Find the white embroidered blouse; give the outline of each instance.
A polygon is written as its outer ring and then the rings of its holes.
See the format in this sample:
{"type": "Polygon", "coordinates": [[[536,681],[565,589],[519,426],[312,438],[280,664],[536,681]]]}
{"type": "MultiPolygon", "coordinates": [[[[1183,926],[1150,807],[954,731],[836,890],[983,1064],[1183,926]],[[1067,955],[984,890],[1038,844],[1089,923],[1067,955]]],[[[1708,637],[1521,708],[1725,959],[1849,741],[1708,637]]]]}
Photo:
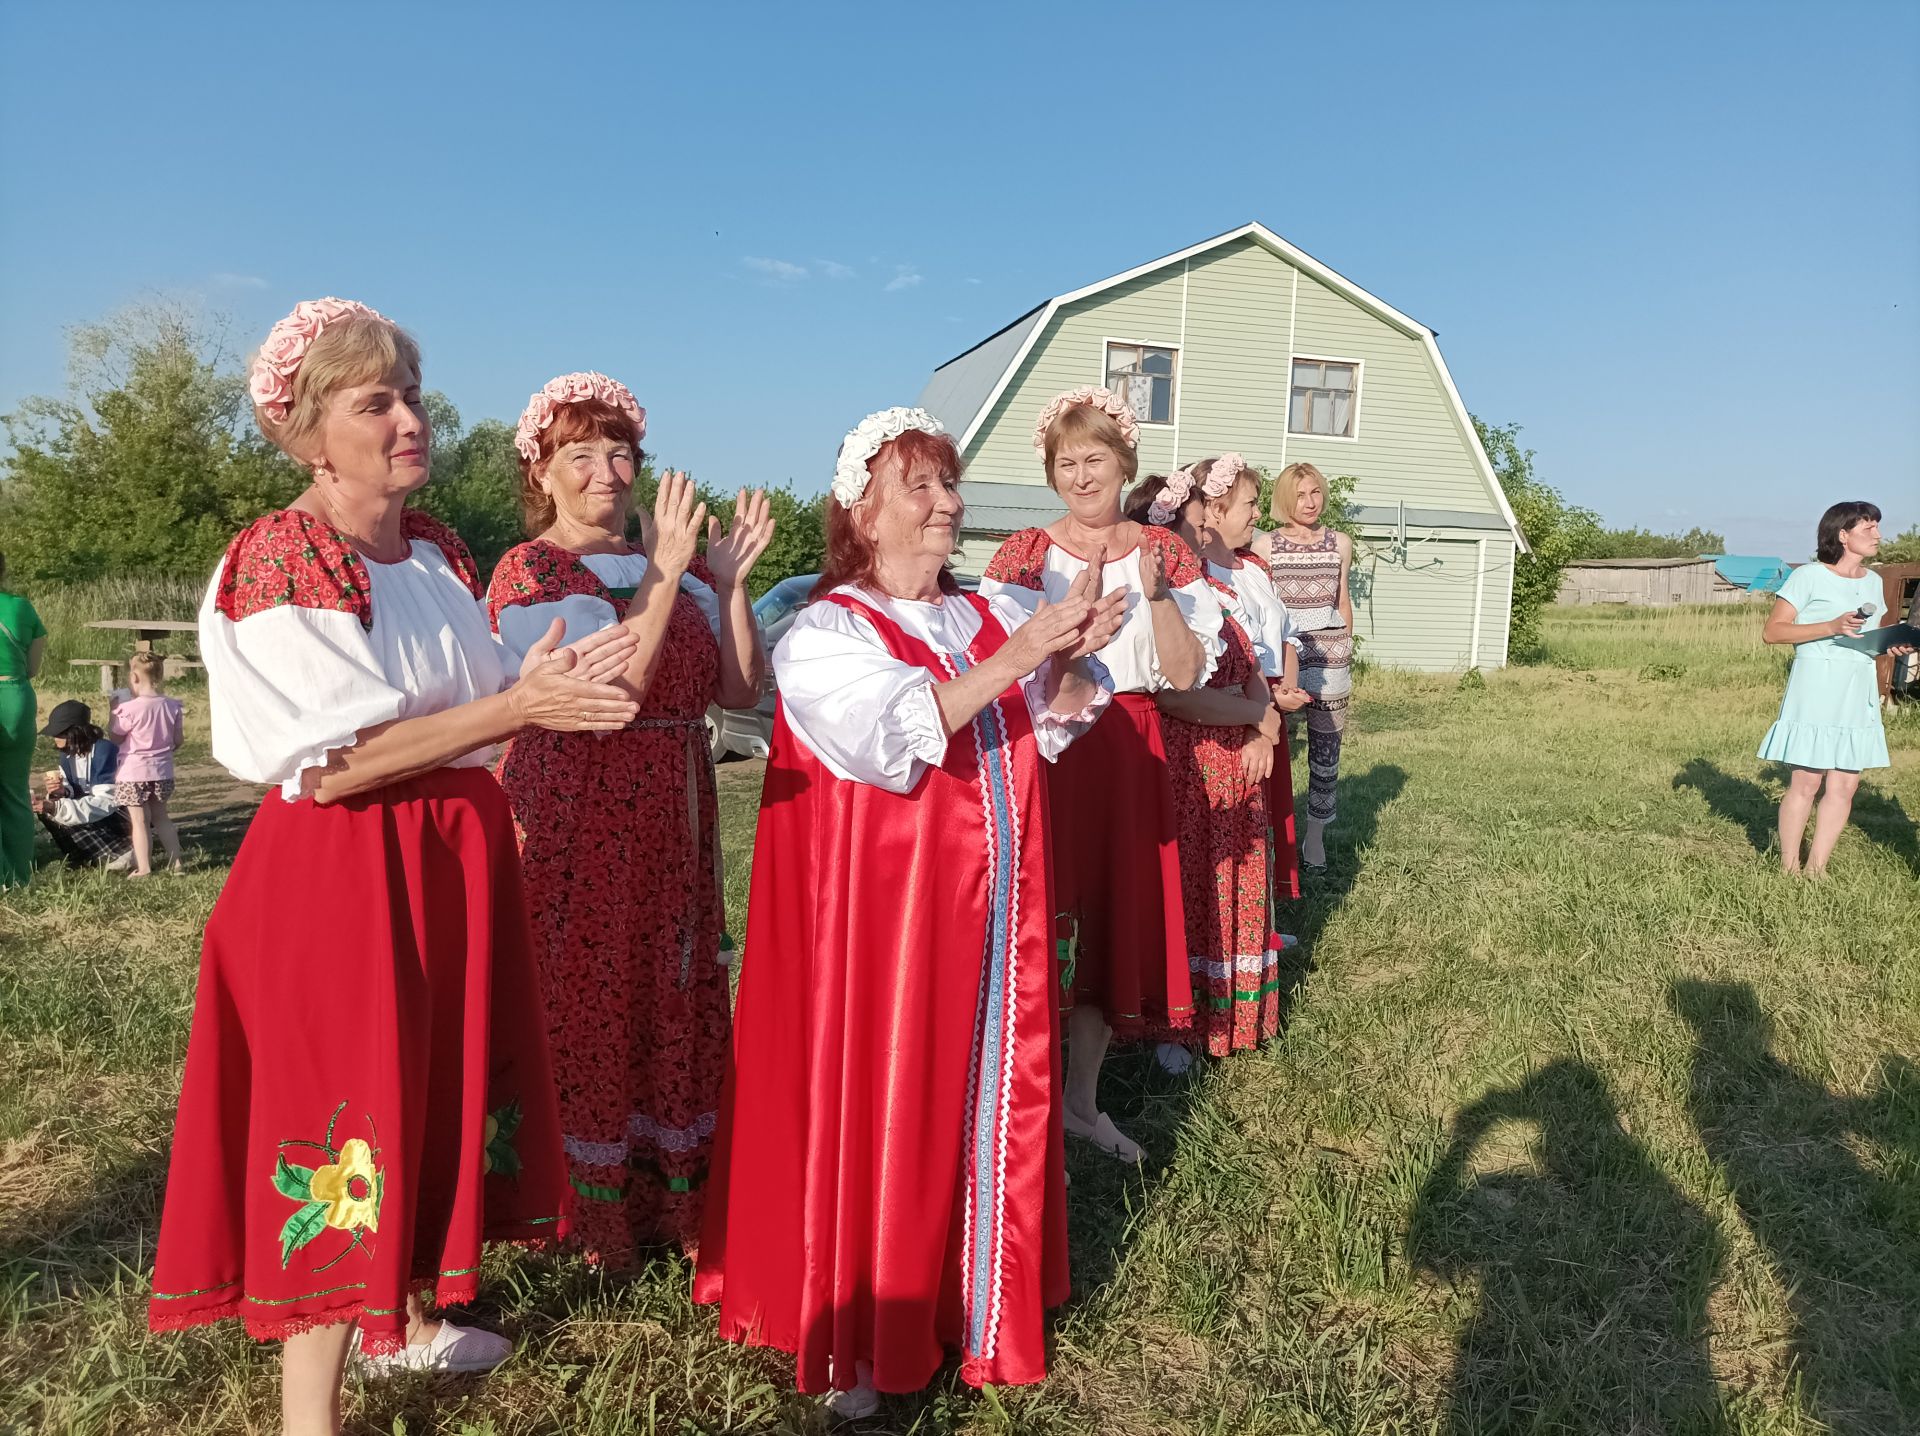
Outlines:
{"type": "MultiPolygon", "coordinates": [[[[373,725],[430,714],[500,692],[518,673],[491,632],[470,557],[453,532],[414,511],[408,511],[409,555],[393,563],[371,562],[354,553],[327,524],[310,515],[289,510],[263,517],[234,540],[213,578],[198,614],[201,651],[208,679],[214,758],[242,781],[279,785],[288,801],[301,798],[301,775],[373,725]]],[[[456,758],[449,767],[485,766],[495,755],[491,745],[456,758]]]]}
{"type": "MultiPolygon", "coordinates": [[[[938,679],[926,668],[894,658],[871,622],[835,602],[816,601],[802,611],[777,646],[772,661],[789,727],[836,777],[906,794],[926,767],[944,762],[949,739],[933,690],[938,679]]],[[[940,654],[962,654],[978,635],[982,619],[966,598],[950,594],[937,604],[889,597],[848,584],[834,590],[868,605],[940,654]]],[[[1093,723],[1111,700],[1111,679],[1096,659],[1092,671],[1101,686],[1085,709],[1067,715],[1052,711],[1045,696],[1050,661],[1021,683],[1041,757],[1050,762],[1093,723]]],[[[1010,635],[1030,616],[1021,604],[1000,596],[989,600],[989,611],[1010,635]]]]}
{"type": "Polygon", "coordinates": [[[1294,631],[1288,609],[1275,590],[1264,564],[1256,559],[1243,559],[1237,567],[1230,568],[1209,560],[1208,568],[1213,577],[1232,588],[1235,595],[1233,600],[1223,599],[1223,606],[1247,633],[1254,647],[1264,675],[1273,680],[1283,674],[1282,648],[1290,645],[1298,654],[1302,643],[1294,631]]]}

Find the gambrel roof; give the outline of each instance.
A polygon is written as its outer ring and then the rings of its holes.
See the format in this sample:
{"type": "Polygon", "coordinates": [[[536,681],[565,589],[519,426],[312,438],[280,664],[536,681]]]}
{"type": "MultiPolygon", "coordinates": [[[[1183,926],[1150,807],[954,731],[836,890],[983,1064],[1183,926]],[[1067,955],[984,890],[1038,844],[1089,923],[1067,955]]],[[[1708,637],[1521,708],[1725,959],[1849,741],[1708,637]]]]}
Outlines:
{"type": "Polygon", "coordinates": [[[935,370],[917,401],[956,435],[964,452],[1054,316],[1066,306],[1245,238],[1256,243],[1424,347],[1439,377],[1445,397],[1485,487],[1523,553],[1529,547],[1483,449],[1431,329],[1386,303],[1257,222],[1250,222],[1189,247],[1044,302],[935,370]]]}

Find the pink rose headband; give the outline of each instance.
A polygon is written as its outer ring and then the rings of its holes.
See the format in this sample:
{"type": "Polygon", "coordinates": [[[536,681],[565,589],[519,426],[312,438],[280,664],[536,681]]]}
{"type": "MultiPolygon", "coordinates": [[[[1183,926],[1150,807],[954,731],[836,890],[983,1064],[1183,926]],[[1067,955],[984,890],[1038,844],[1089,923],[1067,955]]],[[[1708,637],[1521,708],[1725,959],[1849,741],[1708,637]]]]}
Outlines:
{"type": "MultiPolygon", "coordinates": [[[[1193,468],[1182,468],[1172,475],[1158,497],[1149,505],[1148,516],[1151,523],[1162,526],[1172,523],[1192,496],[1196,481],[1193,468]]],[[[1206,479],[1199,484],[1203,497],[1214,498],[1227,492],[1247,466],[1242,456],[1237,453],[1226,453],[1213,460],[1206,479]]]]}
{"type": "Polygon", "coordinates": [[[294,396],[293,381],[310,348],[326,326],[352,314],[361,314],[384,320],[384,316],[364,304],[332,297],[298,303],[292,312],[273,326],[252,363],[247,390],[262,415],[276,424],[286,421],[294,396]]]}
{"type": "Polygon", "coordinates": [[[1055,396],[1041,412],[1034,434],[1034,448],[1044,454],[1047,431],[1069,408],[1087,405],[1101,409],[1116,421],[1129,448],[1138,449],[1138,419],[1128,402],[1103,387],[1083,386],[1055,396]]]}
{"type": "Polygon", "coordinates": [[[567,374],[550,380],[532,396],[516,427],[515,448],[530,465],[539,460],[539,434],[551,425],[558,409],[566,405],[594,400],[602,401],[624,413],[635,423],[639,438],[644,439],[646,432],[646,413],[627,386],[595,370],[567,374]]]}

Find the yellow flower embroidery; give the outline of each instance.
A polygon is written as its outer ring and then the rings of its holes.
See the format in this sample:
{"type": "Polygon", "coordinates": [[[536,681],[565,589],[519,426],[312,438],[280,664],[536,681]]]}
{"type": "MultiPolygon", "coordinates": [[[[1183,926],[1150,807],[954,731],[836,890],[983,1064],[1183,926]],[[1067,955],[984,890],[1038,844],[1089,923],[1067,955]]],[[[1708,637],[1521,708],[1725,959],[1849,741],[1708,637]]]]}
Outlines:
{"type": "Polygon", "coordinates": [[[362,1139],[354,1138],[346,1141],[340,1149],[337,1162],[315,1169],[310,1180],[311,1199],[326,1206],[325,1224],[336,1229],[349,1230],[363,1227],[370,1231],[377,1231],[380,1179],[370,1146],[362,1139]]]}

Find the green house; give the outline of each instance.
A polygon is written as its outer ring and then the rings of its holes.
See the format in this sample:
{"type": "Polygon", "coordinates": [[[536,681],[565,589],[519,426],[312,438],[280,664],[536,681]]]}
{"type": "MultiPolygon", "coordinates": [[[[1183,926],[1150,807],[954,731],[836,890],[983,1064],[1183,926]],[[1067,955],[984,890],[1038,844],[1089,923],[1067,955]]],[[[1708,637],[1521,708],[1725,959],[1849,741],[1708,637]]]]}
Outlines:
{"type": "Polygon", "coordinates": [[[1310,461],[1329,477],[1352,476],[1362,535],[1355,555],[1354,609],[1361,656],[1371,662],[1433,672],[1504,665],[1514,557],[1527,547],[1430,330],[1255,222],[1045,302],[935,370],[918,401],[957,434],[969,468],[960,570],[978,574],[1006,534],[1054,519],[1064,510],[1046,485],[1031,431],[1050,397],[1077,385],[1100,384],[1129,397],[1140,419],[1140,472],[1156,474],[1219,452],[1237,450],[1272,476],[1289,462],[1310,461]]]}

